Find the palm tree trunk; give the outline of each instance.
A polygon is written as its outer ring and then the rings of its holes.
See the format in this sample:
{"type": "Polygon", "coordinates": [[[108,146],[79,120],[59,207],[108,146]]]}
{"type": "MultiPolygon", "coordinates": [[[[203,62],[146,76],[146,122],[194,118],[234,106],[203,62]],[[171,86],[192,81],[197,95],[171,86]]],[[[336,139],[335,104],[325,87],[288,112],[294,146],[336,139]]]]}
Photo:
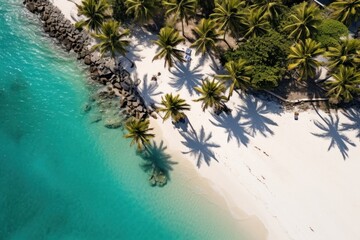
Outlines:
{"type": "Polygon", "coordinates": [[[224,33],[223,39],[222,39],[227,45],[230,50],[232,50],[232,49],[229,43],[227,42],[226,37],[227,29],[224,33]]]}
{"type": "Polygon", "coordinates": [[[182,34],[184,38],[186,38],[184,28],[184,22],[182,18],[181,22],[182,28],[182,34]]]}

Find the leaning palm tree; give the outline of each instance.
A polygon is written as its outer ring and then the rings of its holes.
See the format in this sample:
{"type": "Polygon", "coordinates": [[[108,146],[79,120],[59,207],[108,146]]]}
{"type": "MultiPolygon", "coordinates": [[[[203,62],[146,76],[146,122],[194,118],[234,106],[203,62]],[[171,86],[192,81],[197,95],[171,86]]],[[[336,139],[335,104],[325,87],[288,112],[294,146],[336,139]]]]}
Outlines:
{"type": "Polygon", "coordinates": [[[221,1],[217,1],[215,5],[216,5],[214,12],[209,16],[217,23],[218,23],[221,30],[224,30],[224,35],[223,39],[228,46],[230,48],[231,48],[229,44],[226,40],[226,35],[229,31],[233,36],[238,37],[239,35],[239,28],[241,23],[242,17],[241,8],[245,6],[245,1],[237,0],[223,0],[221,1]]]}
{"type": "Polygon", "coordinates": [[[78,13],[84,16],[86,18],[76,23],[76,27],[79,28],[85,27],[90,31],[94,31],[96,32],[101,28],[102,24],[108,16],[107,11],[108,13],[109,6],[106,0],[83,0],[80,5],[77,5],[78,9],[78,13]]]}
{"type": "Polygon", "coordinates": [[[292,14],[290,16],[290,23],[283,29],[289,32],[289,36],[297,40],[301,39],[302,40],[313,36],[317,29],[317,26],[321,23],[320,16],[320,9],[313,3],[303,2],[295,7],[292,14]]]}
{"type": "Polygon", "coordinates": [[[152,139],[155,135],[151,133],[148,132],[154,129],[153,128],[149,128],[149,121],[148,119],[144,120],[140,120],[135,118],[131,118],[126,122],[125,127],[125,129],[129,132],[123,136],[125,136],[125,138],[131,138],[132,140],[130,145],[132,146],[132,145],[136,144],[139,151],[145,149],[143,148],[147,149],[147,147],[150,143],[150,139],[152,139]]]}
{"type": "Polygon", "coordinates": [[[261,9],[250,9],[252,10],[248,10],[245,16],[243,16],[241,33],[242,32],[243,33],[243,37],[248,39],[249,38],[260,36],[266,34],[270,28],[270,26],[269,22],[266,18],[261,9]]]}
{"type": "Polygon", "coordinates": [[[124,39],[131,33],[127,28],[121,32],[119,30],[120,23],[114,20],[111,20],[104,23],[101,28],[101,33],[97,34],[93,34],[94,37],[100,40],[100,43],[93,46],[93,50],[99,49],[101,54],[103,55],[110,52],[111,57],[115,60],[116,53],[120,54],[130,61],[133,66],[135,64],[129,59],[126,56],[127,51],[126,48],[130,43],[129,39],[124,39]]]}
{"type": "Polygon", "coordinates": [[[201,19],[201,20],[198,24],[194,29],[195,32],[197,36],[197,40],[190,46],[196,48],[196,54],[200,53],[204,54],[207,53],[210,57],[215,67],[218,68],[215,60],[213,55],[218,52],[216,45],[221,39],[220,38],[222,32],[218,30],[218,26],[213,20],[207,19],[201,19]]]}
{"type": "Polygon", "coordinates": [[[163,58],[165,59],[164,64],[164,66],[168,65],[169,70],[174,64],[174,60],[183,61],[184,61],[183,56],[183,51],[176,48],[178,44],[182,42],[184,38],[180,36],[178,32],[174,29],[169,27],[165,27],[160,30],[160,32],[158,36],[158,40],[155,41],[155,44],[158,45],[159,49],[155,56],[154,55],[153,61],[159,59],[163,58]]]}
{"type": "Polygon", "coordinates": [[[329,47],[329,49],[325,54],[325,56],[329,58],[329,62],[328,65],[331,70],[337,69],[336,68],[340,65],[357,67],[360,60],[360,56],[358,52],[360,51],[360,40],[356,39],[344,39],[346,40],[342,40],[340,44],[339,44],[335,47],[329,47]]]}
{"type": "Polygon", "coordinates": [[[216,48],[216,43],[220,40],[220,36],[223,32],[218,31],[218,26],[213,20],[207,19],[201,19],[201,20],[198,24],[194,29],[195,32],[197,36],[197,40],[190,46],[196,48],[196,52],[197,54],[201,52],[203,54],[207,52],[209,53],[215,50],[216,48]]]}
{"type": "Polygon", "coordinates": [[[185,38],[184,23],[184,19],[185,21],[188,26],[188,21],[190,16],[195,15],[196,6],[197,2],[196,0],[164,0],[163,3],[164,6],[167,10],[165,14],[165,15],[169,16],[173,14],[176,18],[181,20],[182,29],[182,33],[185,38]]]}
{"type": "Polygon", "coordinates": [[[331,15],[335,19],[343,23],[348,26],[353,22],[357,21],[360,17],[360,0],[337,0],[331,4],[330,7],[333,11],[331,15]]]}
{"type": "Polygon", "coordinates": [[[225,107],[225,102],[227,98],[228,97],[224,96],[225,88],[225,87],[221,82],[217,82],[213,79],[211,82],[207,77],[204,81],[203,79],[202,82],[201,86],[198,86],[194,88],[197,92],[201,94],[200,98],[193,100],[196,102],[202,101],[202,108],[204,112],[208,107],[214,108],[215,112],[220,112],[227,107],[225,107]]]}
{"type": "Polygon", "coordinates": [[[233,92],[235,89],[239,89],[243,91],[246,91],[251,85],[251,80],[250,76],[252,71],[252,66],[249,66],[246,60],[242,59],[238,59],[237,61],[230,61],[225,64],[225,68],[227,72],[227,74],[223,75],[216,75],[215,78],[226,82],[230,82],[228,99],[232,96],[233,92]]]}
{"type": "Polygon", "coordinates": [[[261,9],[262,12],[264,16],[271,24],[275,25],[278,21],[280,17],[280,15],[284,12],[285,8],[281,0],[262,0],[255,4],[255,8],[261,9]]]}
{"type": "Polygon", "coordinates": [[[130,13],[134,15],[134,20],[142,24],[147,23],[152,19],[153,19],[155,13],[159,10],[161,3],[159,0],[126,0],[125,2],[126,8],[127,6],[126,14],[130,13]]]}
{"type": "Polygon", "coordinates": [[[360,93],[360,72],[357,72],[355,68],[351,67],[346,67],[341,65],[336,73],[332,74],[333,78],[326,81],[326,85],[328,88],[327,94],[336,102],[348,102],[352,100],[354,96],[360,93]]]}
{"type": "Polygon", "coordinates": [[[290,70],[297,69],[299,74],[299,80],[306,80],[310,78],[315,78],[317,68],[320,66],[320,62],[315,58],[324,53],[324,49],[321,48],[321,44],[309,38],[304,41],[301,40],[297,43],[290,47],[290,53],[288,57],[289,61],[288,69],[290,70]]]}
{"type": "Polygon", "coordinates": [[[165,99],[163,96],[162,98],[161,105],[163,105],[164,106],[158,109],[158,110],[165,113],[164,117],[163,118],[164,121],[170,118],[171,117],[173,121],[173,123],[176,123],[186,118],[186,116],[184,112],[186,110],[190,110],[190,105],[186,103],[185,99],[181,99],[179,95],[174,96],[170,93],[165,95],[165,99]]]}

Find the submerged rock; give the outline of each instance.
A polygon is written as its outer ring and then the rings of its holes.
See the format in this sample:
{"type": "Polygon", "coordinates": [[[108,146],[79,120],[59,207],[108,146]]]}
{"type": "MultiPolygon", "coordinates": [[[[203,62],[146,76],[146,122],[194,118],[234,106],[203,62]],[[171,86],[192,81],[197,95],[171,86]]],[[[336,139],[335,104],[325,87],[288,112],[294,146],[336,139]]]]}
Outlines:
{"type": "Polygon", "coordinates": [[[104,123],[104,126],[111,129],[115,129],[121,127],[122,125],[122,119],[118,118],[108,118],[110,119],[106,119],[104,123]]]}

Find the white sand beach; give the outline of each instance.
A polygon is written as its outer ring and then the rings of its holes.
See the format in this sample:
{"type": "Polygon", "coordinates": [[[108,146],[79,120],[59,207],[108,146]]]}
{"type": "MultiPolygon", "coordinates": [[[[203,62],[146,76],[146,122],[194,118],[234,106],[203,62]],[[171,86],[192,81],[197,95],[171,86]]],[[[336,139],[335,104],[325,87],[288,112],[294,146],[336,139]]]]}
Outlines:
{"type": "MultiPolygon", "coordinates": [[[[360,113],[355,110],[343,111],[332,111],[330,115],[320,110],[312,109],[300,113],[298,120],[294,120],[294,111],[287,112],[280,105],[248,95],[239,96],[236,92],[226,106],[232,109],[231,115],[213,115],[210,110],[202,112],[201,103],[191,101],[198,97],[193,87],[199,85],[202,79],[213,76],[217,71],[209,57],[195,56],[193,50],[191,63],[179,63],[169,71],[164,65],[163,60],[151,61],[156,51],[156,47],[152,42],[157,36],[139,28],[132,36],[128,57],[135,62],[136,68],[126,68],[135,79],[141,79],[139,89],[146,103],[160,103],[162,96],[167,93],[180,94],[191,106],[191,111],[186,112],[190,123],[177,128],[169,121],[151,118],[151,125],[162,139],[171,154],[189,162],[200,176],[226,201],[228,209],[239,222],[255,218],[260,220],[266,229],[266,239],[277,240],[287,239],[302,240],[335,240],[342,239],[351,240],[360,239],[360,176],[360,113]],[[160,73],[155,82],[150,79],[160,73]]],[[[75,4],[64,0],[53,1],[68,17],[75,8],[75,4]]],[[[263,236],[262,226],[248,224],[253,232],[261,231],[263,236]]],[[[190,44],[180,46],[185,50],[190,44]]]]}

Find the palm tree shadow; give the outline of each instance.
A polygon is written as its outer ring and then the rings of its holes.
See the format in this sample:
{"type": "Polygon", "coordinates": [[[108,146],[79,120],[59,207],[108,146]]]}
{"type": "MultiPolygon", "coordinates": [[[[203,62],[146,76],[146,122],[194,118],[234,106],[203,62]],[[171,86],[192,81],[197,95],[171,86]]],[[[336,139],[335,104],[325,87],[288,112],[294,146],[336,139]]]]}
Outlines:
{"type": "Polygon", "coordinates": [[[159,85],[158,84],[156,81],[153,81],[149,82],[148,78],[148,74],[146,74],[143,79],[141,86],[138,87],[138,89],[145,102],[149,105],[153,103],[158,103],[158,101],[154,100],[154,97],[160,95],[164,93],[160,91],[157,91],[159,85]]]}
{"type": "Polygon", "coordinates": [[[197,66],[191,69],[190,66],[190,62],[185,62],[187,63],[176,63],[175,65],[175,69],[172,73],[174,77],[171,77],[172,81],[169,83],[171,87],[173,87],[178,91],[182,89],[184,86],[187,89],[191,96],[193,96],[194,91],[194,87],[198,85],[199,81],[202,77],[202,73],[201,75],[200,70],[201,65],[198,64],[197,66]]]}
{"type": "Polygon", "coordinates": [[[274,133],[270,128],[270,126],[277,126],[278,124],[269,118],[264,115],[268,114],[272,112],[264,102],[260,103],[257,99],[250,96],[247,96],[244,100],[245,105],[240,107],[242,115],[246,120],[243,124],[248,126],[247,127],[249,135],[254,137],[258,131],[260,133],[265,137],[269,136],[267,134],[274,135],[274,133]]]}
{"type": "Polygon", "coordinates": [[[356,137],[360,139],[360,112],[352,108],[352,109],[343,112],[343,114],[352,122],[350,123],[344,123],[340,125],[342,126],[341,131],[349,130],[356,131],[357,131],[357,133],[356,137]]]}
{"type": "Polygon", "coordinates": [[[146,151],[138,152],[138,153],[142,158],[145,162],[140,165],[143,170],[147,173],[152,173],[154,169],[156,170],[160,170],[167,178],[167,180],[170,180],[170,173],[173,169],[173,165],[177,164],[177,162],[173,161],[171,161],[171,156],[165,152],[167,148],[164,144],[162,140],[158,146],[156,142],[154,142],[148,146],[146,151]]]}
{"type": "Polygon", "coordinates": [[[205,162],[209,167],[211,159],[218,161],[214,153],[211,149],[212,148],[218,148],[221,146],[211,142],[209,142],[212,137],[212,133],[206,136],[204,129],[202,125],[199,135],[194,133],[195,134],[191,134],[187,132],[180,132],[180,133],[185,140],[186,141],[181,141],[182,144],[186,146],[189,150],[181,153],[188,154],[197,158],[197,167],[200,168],[202,161],[206,161],[205,162]]]}
{"type": "Polygon", "coordinates": [[[213,118],[217,121],[208,120],[217,127],[225,128],[224,129],[228,136],[227,138],[227,142],[228,142],[234,138],[237,142],[238,146],[243,145],[247,147],[247,145],[249,142],[248,133],[245,128],[240,122],[241,116],[241,111],[240,113],[239,109],[234,117],[232,114],[225,114],[223,113],[219,115],[215,114],[212,114],[213,118]]]}
{"type": "Polygon", "coordinates": [[[337,115],[335,119],[331,115],[327,118],[323,118],[316,110],[317,113],[323,121],[323,124],[319,121],[314,121],[314,123],[319,129],[323,131],[323,133],[311,133],[312,135],[323,138],[328,139],[330,139],[330,144],[328,148],[328,152],[331,148],[337,147],[339,150],[344,160],[348,157],[348,152],[349,150],[348,145],[350,145],[354,147],[356,146],[348,137],[343,134],[340,133],[342,130],[339,129],[339,118],[337,115]]]}

